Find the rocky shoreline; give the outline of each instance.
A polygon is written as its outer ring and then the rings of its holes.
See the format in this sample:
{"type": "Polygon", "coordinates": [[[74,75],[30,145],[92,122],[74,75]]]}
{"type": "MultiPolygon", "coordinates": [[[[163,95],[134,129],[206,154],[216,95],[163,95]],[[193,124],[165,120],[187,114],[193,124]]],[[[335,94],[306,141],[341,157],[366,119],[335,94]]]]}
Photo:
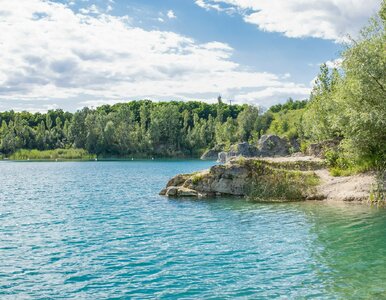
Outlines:
{"type": "Polygon", "coordinates": [[[308,156],[299,157],[256,157],[252,158],[236,157],[230,158],[226,164],[213,166],[210,169],[190,174],[180,174],[170,180],[160,194],[169,197],[195,197],[200,198],[220,196],[230,196],[249,197],[253,200],[255,199],[265,201],[275,200],[284,201],[319,200],[336,201],[364,202],[369,200],[371,186],[374,181],[374,174],[365,174],[343,177],[334,177],[329,175],[324,159],[308,156]]]}

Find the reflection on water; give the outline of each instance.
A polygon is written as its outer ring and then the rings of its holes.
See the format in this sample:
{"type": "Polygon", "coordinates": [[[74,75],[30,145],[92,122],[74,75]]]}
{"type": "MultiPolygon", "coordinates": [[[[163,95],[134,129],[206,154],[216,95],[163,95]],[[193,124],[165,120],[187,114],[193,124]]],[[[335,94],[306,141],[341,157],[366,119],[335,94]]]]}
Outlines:
{"type": "Polygon", "coordinates": [[[209,167],[210,162],[186,161],[133,162],[25,163],[1,163],[0,168],[0,296],[11,298],[63,298],[90,298],[129,297],[135,299],[158,298],[267,298],[378,299],[386,297],[386,210],[354,205],[333,206],[317,202],[278,204],[250,203],[242,199],[170,200],[157,195],[170,176],[209,167]]]}

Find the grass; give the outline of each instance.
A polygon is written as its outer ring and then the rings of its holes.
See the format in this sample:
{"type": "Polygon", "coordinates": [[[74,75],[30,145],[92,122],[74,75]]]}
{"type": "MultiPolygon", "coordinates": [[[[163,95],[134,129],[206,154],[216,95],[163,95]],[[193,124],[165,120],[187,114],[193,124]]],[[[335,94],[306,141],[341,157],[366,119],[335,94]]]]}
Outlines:
{"type": "Polygon", "coordinates": [[[378,164],[376,158],[372,157],[365,157],[359,158],[351,155],[351,157],[343,152],[342,150],[327,150],[325,154],[327,165],[332,176],[349,176],[361,173],[363,173],[375,170],[378,164]]]}
{"type": "Polygon", "coordinates": [[[12,160],[55,160],[59,159],[66,160],[86,160],[95,159],[96,157],[95,155],[89,154],[86,150],[82,149],[66,149],[44,150],[43,151],[37,150],[31,150],[21,149],[16,152],[9,157],[12,160]]]}
{"type": "Polygon", "coordinates": [[[194,174],[192,177],[192,183],[196,185],[197,184],[204,178],[204,175],[201,173],[196,173],[198,174],[194,174]]]}
{"type": "Polygon", "coordinates": [[[310,194],[314,192],[314,188],[319,184],[319,178],[314,172],[310,171],[289,170],[285,168],[274,168],[269,162],[261,161],[252,161],[253,176],[248,193],[248,199],[258,201],[295,201],[304,200],[310,194]]]}

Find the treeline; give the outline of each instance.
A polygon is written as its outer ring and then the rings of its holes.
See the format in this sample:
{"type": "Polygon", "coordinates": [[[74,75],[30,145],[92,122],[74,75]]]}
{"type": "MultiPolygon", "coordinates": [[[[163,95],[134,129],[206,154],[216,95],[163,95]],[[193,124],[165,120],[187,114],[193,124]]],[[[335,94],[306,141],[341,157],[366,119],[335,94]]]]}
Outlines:
{"type": "MultiPolygon", "coordinates": [[[[112,156],[124,157],[133,156],[141,157],[160,156],[197,156],[205,150],[219,144],[228,145],[241,141],[257,142],[260,136],[268,131],[274,119],[271,110],[261,115],[257,107],[248,105],[225,105],[220,98],[217,104],[209,104],[201,102],[152,102],[148,100],[127,102],[113,105],[104,105],[95,109],[85,108],[74,113],[65,112],[61,110],[50,110],[46,114],[23,112],[18,113],[12,111],[0,113],[0,152],[8,156],[21,149],[32,149],[45,150],[77,148],[86,150],[90,153],[107,157],[112,156]]],[[[305,106],[305,101],[295,101],[291,99],[280,109],[275,105],[275,111],[285,111],[305,106]]]]}
{"type": "Polygon", "coordinates": [[[89,153],[105,156],[193,156],[216,144],[228,144],[243,140],[251,140],[256,130],[256,122],[259,113],[256,107],[245,105],[226,105],[220,101],[216,104],[208,104],[200,102],[163,102],[157,103],[145,100],[111,105],[104,105],[95,109],[85,108],[74,113],[65,112],[61,110],[50,110],[46,114],[23,112],[18,113],[12,111],[0,113],[0,152],[6,155],[12,154],[20,149],[31,149],[46,150],[75,148],[86,149],[89,153]]]}

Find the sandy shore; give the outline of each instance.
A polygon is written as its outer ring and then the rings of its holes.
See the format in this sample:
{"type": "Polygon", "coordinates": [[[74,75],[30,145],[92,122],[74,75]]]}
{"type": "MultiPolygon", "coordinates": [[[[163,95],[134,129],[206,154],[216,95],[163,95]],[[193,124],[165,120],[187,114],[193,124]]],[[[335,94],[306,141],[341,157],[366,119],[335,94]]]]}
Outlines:
{"type": "MultiPolygon", "coordinates": [[[[314,171],[319,176],[321,181],[320,184],[317,188],[317,194],[327,201],[364,202],[369,200],[372,185],[375,183],[375,178],[374,174],[370,173],[347,176],[343,176],[337,177],[331,176],[327,169],[322,169],[314,171]]],[[[267,160],[277,162],[285,162],[308,161],[322,162],[322,159],[310,156],[297,156],[293,157],[285,157],[267,158],[267,160]]]]}

